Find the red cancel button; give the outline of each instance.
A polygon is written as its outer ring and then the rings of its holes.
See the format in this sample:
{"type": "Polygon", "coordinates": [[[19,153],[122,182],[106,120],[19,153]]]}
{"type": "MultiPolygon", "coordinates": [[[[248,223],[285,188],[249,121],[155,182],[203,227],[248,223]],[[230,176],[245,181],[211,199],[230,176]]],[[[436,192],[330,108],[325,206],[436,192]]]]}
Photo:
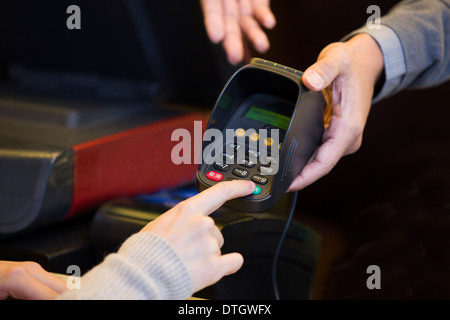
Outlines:
{"type": "Polygon", "coordinates": [[[221,181],[223,179],[223,175],[220,173],[213,171],[209,171],[206,175],[210,180],[217,181],[221,181]]]}

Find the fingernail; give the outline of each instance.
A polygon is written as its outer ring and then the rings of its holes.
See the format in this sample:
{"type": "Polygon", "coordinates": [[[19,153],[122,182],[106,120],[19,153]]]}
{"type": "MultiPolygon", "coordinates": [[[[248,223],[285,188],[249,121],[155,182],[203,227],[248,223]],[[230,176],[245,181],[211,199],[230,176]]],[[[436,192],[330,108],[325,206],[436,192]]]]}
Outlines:
{"type": "Polygon", "coordinates": [[[323,78],[316,72],[312,70],[305,72],[304,76],[312,86],[316,88],[320,88],[324,82],[323,78]]]}
{"type": "Polygon", "coordinates": [[[264,26],[269,29],[271,29],[275,26],[276,22],[275,18],[271,16],[270,16],[266,18],[264,22],[264,26]]]}
{"type": "Polygon", "coordinates": [[[255,189],[255,185],[256,187],[255,183],[254,183],[251,181],[247,181],[248,183],[248,188],[252,193],[255,189]]]}

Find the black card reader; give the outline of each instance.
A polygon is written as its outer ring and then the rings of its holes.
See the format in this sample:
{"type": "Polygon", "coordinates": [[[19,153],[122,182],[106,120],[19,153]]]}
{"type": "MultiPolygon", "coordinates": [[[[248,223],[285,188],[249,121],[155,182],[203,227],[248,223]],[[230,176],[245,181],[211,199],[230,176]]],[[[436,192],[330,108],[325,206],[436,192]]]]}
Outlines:
{"type": "Polygon", "coordinates": [[[197,189],[201,191],[221,181],[246,179],[255,182],[256,187],[253,194],[226,202],[232,208],[249,212],[264,212],[278,201],[301,171],[320,144],[324,130],[323,117],[326,103],[322,93],[308,90],[301,82],[302,72],[273,62],[254,57],[250,62],[232,75],[219,95],[206,128],[202,151],[202,162],[197,171],[197,189]]]}

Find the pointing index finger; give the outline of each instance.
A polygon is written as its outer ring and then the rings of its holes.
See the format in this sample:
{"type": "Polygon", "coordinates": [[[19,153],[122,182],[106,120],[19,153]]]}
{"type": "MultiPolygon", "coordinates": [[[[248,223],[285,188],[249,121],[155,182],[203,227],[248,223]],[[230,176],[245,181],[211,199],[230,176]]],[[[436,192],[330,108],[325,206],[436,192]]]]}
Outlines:
{"type": "Polygon", "coordinates": [[[226,201],[251,194],[255,188],[255,184],[250,181],[239,180],[241,181],[235,180],[237,181],[229,181],[221,182],[217,184],[212,187],[207,189],[195,196],[188,200],[192,206],[197,207],[199,212],[205,215],[209,215],[223,205],[226,201]]]}

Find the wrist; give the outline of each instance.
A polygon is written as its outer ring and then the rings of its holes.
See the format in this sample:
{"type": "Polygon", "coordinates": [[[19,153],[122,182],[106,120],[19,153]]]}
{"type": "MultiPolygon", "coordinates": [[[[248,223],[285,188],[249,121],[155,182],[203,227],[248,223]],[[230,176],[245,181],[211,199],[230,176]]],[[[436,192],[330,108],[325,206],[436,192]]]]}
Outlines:
{"type": "Polygon", "coordinates": [[[369,79],[371,84],[375,85],[376,81],[380,78],[384,70],[384,62],[383,55],[381,49],[378,44],[370,35],[365,33],[361,33],[356,35],[347,41],[346,44],[352,57],[353,61],[357,62],[357,67],[361,73],[365,74],[369,79]]]}

